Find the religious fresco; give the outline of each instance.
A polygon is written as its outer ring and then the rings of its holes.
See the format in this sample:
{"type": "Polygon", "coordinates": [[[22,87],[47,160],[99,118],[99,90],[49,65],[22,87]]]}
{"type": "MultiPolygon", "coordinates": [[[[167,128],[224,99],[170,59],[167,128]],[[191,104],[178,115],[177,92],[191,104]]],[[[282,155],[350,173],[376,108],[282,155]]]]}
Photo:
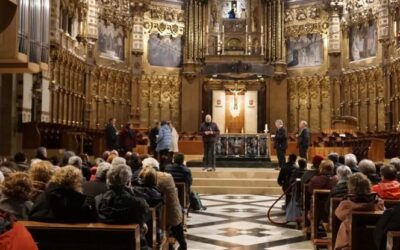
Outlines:
{"type": "Polygon", "coordinates": [[[319,66],[323,64],[324,58],[324,50],[323,39],[319,33],[312,33],[310,34],[303,35],[296,37],[289,37],[286,42],[287,54],[287,59],[288,67],[306,67],[319,66]]]}
{"type": "Polygon", "coordinates": [[[148,60],[149,64],[153,66],[170,67],[180,67],[182,64],[182,42],[181,35],[175,38],[171,36],[162,36],[155,33],[150,35],[148,42],[148,60]]]}
{"type": "Polygon", "coordinates": [[[122,27],[118,27],[111,23],[105,23],[104,20],[99,20],[99,25],[98,48],[100,56],[106,58],[114,60],[119,60],[123,61],[125,57],[125,36],[122,27]]]}
{"type": "Polygon", "coordinates": [[[377,46],[377,30],[375,22],[371,22],[364,25],[356,25],[351,27],[349,31],[349,42],[350,60],[355,61],[367,58],[376,56],[377,46]]]}

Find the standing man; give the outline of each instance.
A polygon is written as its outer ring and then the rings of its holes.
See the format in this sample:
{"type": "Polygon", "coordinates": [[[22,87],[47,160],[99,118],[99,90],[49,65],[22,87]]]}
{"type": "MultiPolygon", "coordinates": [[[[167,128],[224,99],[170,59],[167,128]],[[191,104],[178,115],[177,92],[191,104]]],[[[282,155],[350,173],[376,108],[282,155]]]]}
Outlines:
{"type": "Polygon", "coordinates": [[[310,134],[309,130],[307,126],[307,122],[303,120],[303,121],[300,122],[299,126],[299,130],[298,139],[297,137],[298,142],[299,154],[301,158],[307,159],[307,153],[309,145],[309,138],[310,134]]]}
{"type": "Polygon", "coordinates": [[[149,133],[150,147],[150,154],[153,154],[154,158],[158,158],[156,154],[157,141],[157,137],[159,132],[160,127],[160,123],[157,121],[155,121],[155,124],[153,128],[152,127],[149,133]]]}
{"type": "Polygon", "coordinates": [[[200,132],[203,138],[204,157],[203,158],[203,170],[211,171],[215,171],[216,164],[215,153],[215,145],[218,137],[220,133],[220,131],[216,123],[212,122],[212,117],[208,114],[205,118],[205,122],[203,123],[202,124],[200,128],[200,132]]]}
{"type": "Polygon", "coordinates": [[[277,129],[275,136],[274,146],[276,150],[279,164],[280,169],[281,168],[285,166],[285,154],[288,147],[288,141],[287,131],[285,127],[283,125],[283,121],[281,120],[275,120],[275,125],[277,129]]]}
{"type": "Polygon", "coordinates": [[[116,127],[116,118],[110,118],[108,124],[107,124],[105,129],[106,137],[106,144],[107,150],[117,150],[118,145],[118,131],[116,127]]]}

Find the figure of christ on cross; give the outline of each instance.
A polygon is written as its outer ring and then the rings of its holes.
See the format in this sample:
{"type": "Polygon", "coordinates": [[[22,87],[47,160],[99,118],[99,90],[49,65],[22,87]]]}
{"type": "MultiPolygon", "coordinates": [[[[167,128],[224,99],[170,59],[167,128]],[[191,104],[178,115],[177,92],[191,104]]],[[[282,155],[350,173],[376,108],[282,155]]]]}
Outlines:
{"type": "Polygon", "coordinates": [[[238,88],[238,84],[236,82],[233,89],[231,88],[228,89],[230,93],[232,93],[234,96],[234,103],[233,108],[234,110],[238,110],[239,109],[238,104],[238,94],[239,94],[245,91],[245,88],[238,88]]]}

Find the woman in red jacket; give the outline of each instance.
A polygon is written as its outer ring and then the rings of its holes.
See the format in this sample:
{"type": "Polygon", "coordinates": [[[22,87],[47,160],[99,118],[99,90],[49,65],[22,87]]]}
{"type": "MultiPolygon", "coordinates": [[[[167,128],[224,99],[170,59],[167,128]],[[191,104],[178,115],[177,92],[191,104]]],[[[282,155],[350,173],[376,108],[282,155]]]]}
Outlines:
{"type": "Polygon", "coordinates": [[[13,217],[9,214],[4,212],[0,212],[0,250],[22,250],[20,249],[28,250],[39,250],[35,243],[31,235],[22,223],[14,221],[13,217]]]}

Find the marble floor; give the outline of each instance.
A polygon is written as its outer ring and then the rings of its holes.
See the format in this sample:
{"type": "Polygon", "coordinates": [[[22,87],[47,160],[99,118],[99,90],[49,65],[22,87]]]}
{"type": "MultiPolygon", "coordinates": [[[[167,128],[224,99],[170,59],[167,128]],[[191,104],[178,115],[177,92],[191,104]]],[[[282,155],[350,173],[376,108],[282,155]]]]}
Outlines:
{"type": "MultiPolygon", "coordinates": [[[[203,205],[208,208],[204,211],[189,214],[187,234],[188,249],[193,250],[205,250],[209,249],[222,250],[228,249],[237,250],[278,250],[289,249],[304,250],[313,249],[311,242],[306,240],[305,236],[300,230],[296,230],[294,224],[289,224],[282,226],[277,226],[270,223],[267,218],[267,211],[277,197],[273,196],[243,195],[205,195],[200,197],[202,198],[203,205]]],[[[273,220],[280,221],[284,220],[284,213],[281,209],[282,201],[271,210],[271,216],[273,220]]]]}

